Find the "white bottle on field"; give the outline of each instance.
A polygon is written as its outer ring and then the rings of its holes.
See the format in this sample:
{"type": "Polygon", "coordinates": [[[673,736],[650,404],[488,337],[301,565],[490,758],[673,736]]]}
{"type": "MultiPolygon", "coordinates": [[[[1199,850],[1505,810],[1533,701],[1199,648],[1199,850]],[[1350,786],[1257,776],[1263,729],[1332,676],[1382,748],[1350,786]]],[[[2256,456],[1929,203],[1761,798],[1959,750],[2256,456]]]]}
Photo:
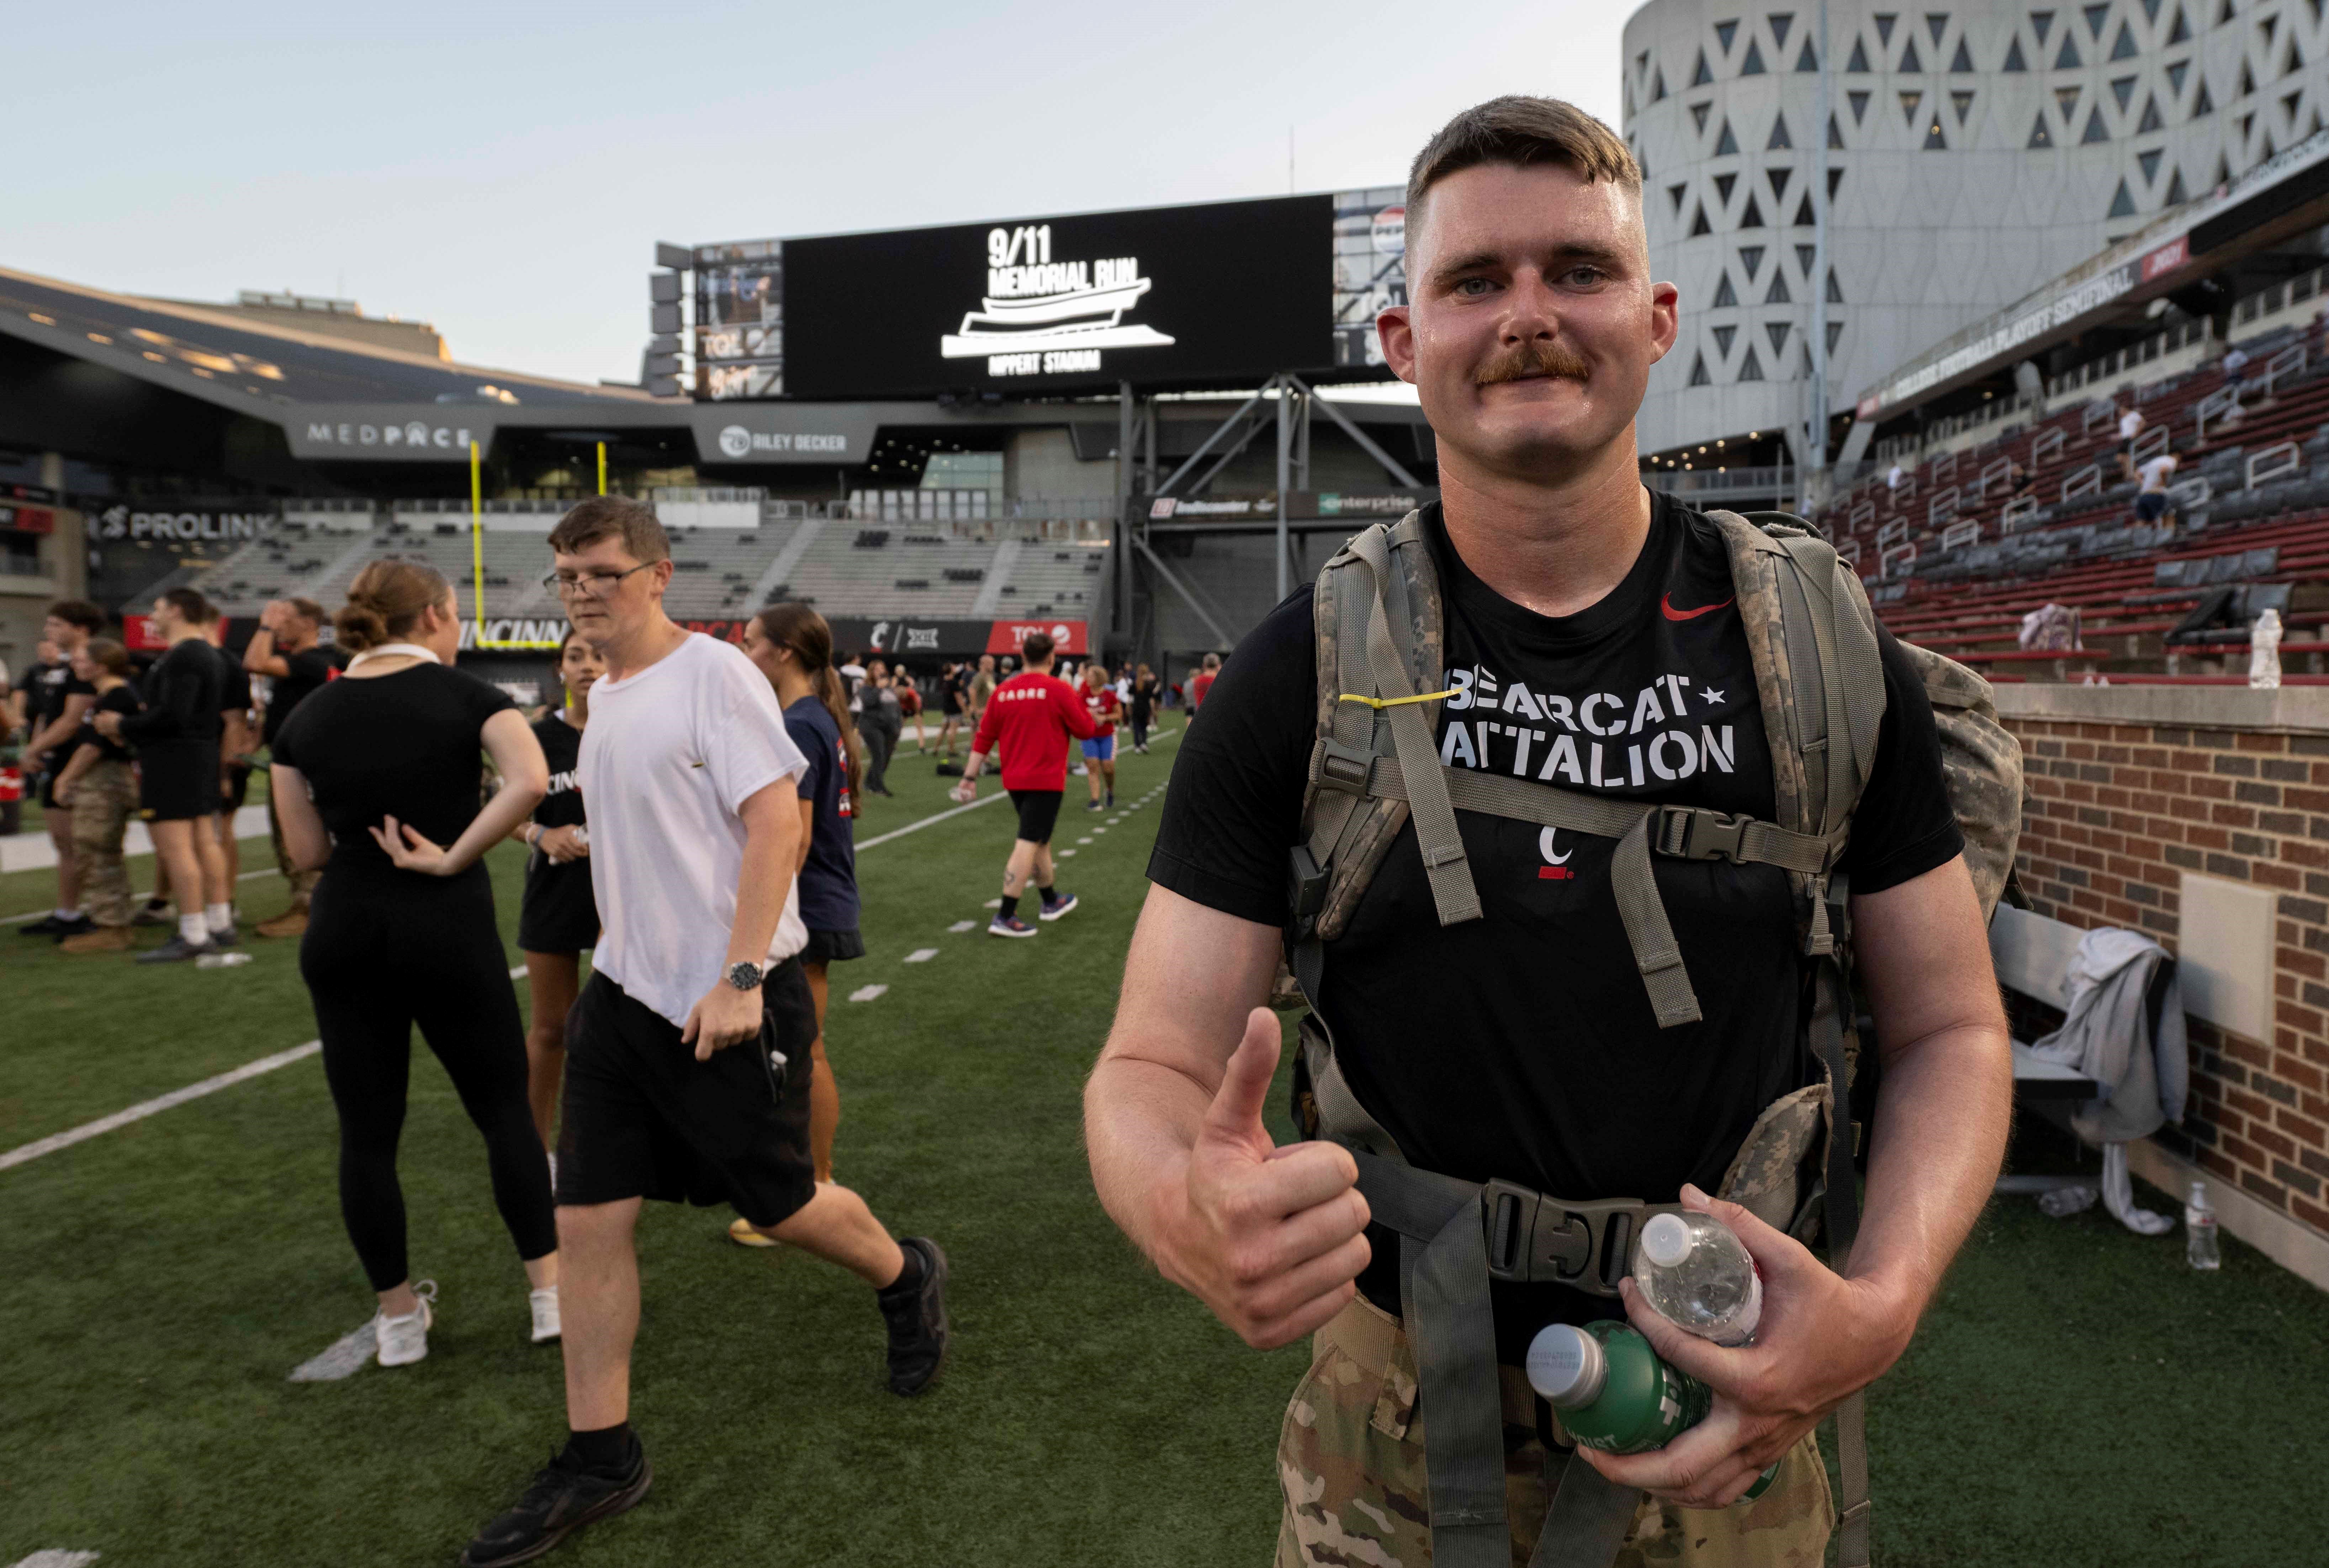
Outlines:
{"type": "Polygon", "coordinates": [[[1763,1300],[1759,1277],[1749,1251],[1729,1227],[1709,1214],[1685,1212],[1655,1215],[1643,1225],[1633,1271],[1636,1282],[1650,1304],[1677,1327],[1721,1345],[1739,1346],[1752,1340],[1763,1300]]]}
{"type": "Polygon", "coordinates": [[[2212,1271],[2219,1269],[2221,1264],[2217,1216],[2209,1199],[2204,1181],[2193,1179],[2184,1210],[2187,1236],[2187,1261],[2194,1270],[2212,1271]]]}

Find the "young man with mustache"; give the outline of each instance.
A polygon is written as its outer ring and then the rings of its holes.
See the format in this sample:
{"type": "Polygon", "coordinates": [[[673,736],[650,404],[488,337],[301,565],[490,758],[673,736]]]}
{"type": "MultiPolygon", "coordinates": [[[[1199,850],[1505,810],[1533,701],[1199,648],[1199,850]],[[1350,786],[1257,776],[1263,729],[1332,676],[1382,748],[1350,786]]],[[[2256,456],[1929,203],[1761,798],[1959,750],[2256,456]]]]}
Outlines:
{"type": "MultiPolygon", "coordinates": [[[[1592,1201],[1709,1207],[1740,1234],[1764,1274],[1764,1316],[1753,1345],[1722,1349],[1665,1324],[1627,1282],[1622,1310],[1665,1357],[1713,1388],[1711,1413],[1660,1451],[1566,1459],[1519,1366],[1539,1328],[1618,1315],[1618,1302],[1554,1283],[1497,1283],[1489,1289],[1504,1398],[1504,1488],[1434,1495],[1424,1427],[1448,1415],[1418,1400],[1418,1361],[1447,1353],[1402,1318],[1400,1238],[1376,1224],[1352,1151],[1327,1141],[1276,1146],[1261,1118],[1281,1039],[1268,1000],[1288,928],[1288,857],[1308,835],[1304,802],[1323,721],[1311,590],[1276,609],[1229,661],[1183,747],[1112,1034],[1086,1092],[1095,1185],[1109,1213],[1159,1268],[1257,1347],[1315,1335],[1313,1369],[1290,1404],[1277,1458],[1285,1496],[1278,1567],[1355,1561],[1452,1568],[1527,1560],[1542,1535],[1561,1563],[1587,1561],[1575,1524],[1590,1513],[1599,1557],[1699,1564],[1819,1562],[1834,1518],[1813,1426],[1898,1358],[1994,1180],[2011,1101],[2007,1037],[1927,698],[1896,643],[1880,634],[1885,713],[1841,866],[1883,1066],[1859,1239],[1834,1268],[1739,1205],[1710,1201],[1767,1104],[1806,1085],[1801,943],[1788,875],[1773,865],[1661,859],[1652,869],[1704,1016],[1660,1028],[1612,892],[1615,840],[1465,810],[1455,820],[1482,917],[1443,925],[1413,822],[1400,828],[1308,991],[1353,1094],[1416,1171],[1592,1201]],[[1776,1483],[1752,1505],[1729,1507],[1775,1464],[1776,1483]]],[[[1406,196],[1410,302],[1378,318],[1387,361],[1417,389],[1437,438],[1442,500],[1417,518],[1438,577],[1446,665],[1434,723],[1440,763],[1628,803],[1668,803],[1768,820],[1775,814],[1773,761],[1724,536],[1711,520],[1642,486],[1634,427],[1650,371],[1678,335],[1676,289],[1649,277],[1638,166],[1606,126],[1556,100],[1507,97],[1459,114],[1418,155],[1406,196]]]]}

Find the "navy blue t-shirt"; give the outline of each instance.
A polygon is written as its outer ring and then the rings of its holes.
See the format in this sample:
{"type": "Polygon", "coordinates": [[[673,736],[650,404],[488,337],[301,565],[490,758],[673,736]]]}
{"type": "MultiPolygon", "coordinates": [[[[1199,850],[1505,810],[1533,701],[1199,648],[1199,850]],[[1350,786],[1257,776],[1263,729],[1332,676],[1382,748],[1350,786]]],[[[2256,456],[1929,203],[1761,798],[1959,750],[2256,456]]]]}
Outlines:
{"type": "Polygon", "coordinates": [[[806,926],[816,931],[854,931],[860,922],[860,903],[854,878],[853,803],[849,790],[846,755],[837,725],[820,700],[813,695],[797,700],[783,711],[789,736],[808,762],[808,771],[797,786],[802,798],[813,802],[811,841],[806,859],[799,874],[799,913],[806,926]]]}

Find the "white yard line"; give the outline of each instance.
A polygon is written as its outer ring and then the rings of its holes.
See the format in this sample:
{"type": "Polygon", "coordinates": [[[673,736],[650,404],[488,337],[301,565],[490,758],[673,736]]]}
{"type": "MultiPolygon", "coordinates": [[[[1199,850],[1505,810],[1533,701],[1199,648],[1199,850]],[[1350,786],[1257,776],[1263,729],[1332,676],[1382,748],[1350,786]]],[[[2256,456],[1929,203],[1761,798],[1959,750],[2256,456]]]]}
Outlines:
{"type": "Polygon", "coordinates": [[[963,934],[976,929],[979,923],[972,920],[963,920],[952,924],[947,928],[949,934],[963,934]]]}
{"type": "Polygon", "coordinates": [[[99,1552],[52,1548],[36,1552],[14,1563],[12,1568],[84,1568],[97,1562],[101,1555],[99,1552]]]}
{"type": "MultiPolygon", "coordinates": [[[[29,913],[4,917],[0,917],[0,925],[14,925],[29,923],[44,917],[52,912],[48,910],[38,910],[29,913]]],[[[261,877],[280,875],[279,869],[273,866],[240,873],[237,880],[245,881],[261,877]]],[[[151,890],[133,896],[133,901],[142,905],[153,897],[151,890]]]]}
{"type": "Polygon", "coordinates": [[[921,963],[938,956],[939,950],[936,948],[919,948],[910,953],[901,961],[906,963],[921,963]]]}
{"type": "MultiPolygon", "coordinates": [[[[18,1165],[314,1056],[320,1052],[320,1040],[311,1040],[67,1131],[0,1154],[0,1170],[18,1165]]],[[[508,972],[514,981],[526,973],[522,965],[508,972]]]]}
{"type": "MultiPolygon", "coordinates": [[[[312,1040],[67,1131],[0,1153],[0,1170],[16,1166],[316,1055],[320,1051],[320,1041],[312,1040]]],[[[859,851],[869,849],[1008,797],[999,791],[993,795],[929,816],[857,844],[859,851]]],[[[851,1001],[872,1000],[888,990],[887,985],[871,985],[850,994],[851,1001]]],[[[242,879],[278,873],[270,868],[241,874],[242,879]]],[[[41,917],[38,914],[12,917],[7,923],[18,923],[41,917]]],[[[526,973],[521,965],[508,972],[513,981],[526,973]]],[[[1000,908],[999,898],[986,902],[986,908],[1000,908]]],[[[1161,741],[1179,735],[1178,729],[1158,737],[1161,741]]],[[[953,929],[966,929],[968,922],[953,929]]]]}

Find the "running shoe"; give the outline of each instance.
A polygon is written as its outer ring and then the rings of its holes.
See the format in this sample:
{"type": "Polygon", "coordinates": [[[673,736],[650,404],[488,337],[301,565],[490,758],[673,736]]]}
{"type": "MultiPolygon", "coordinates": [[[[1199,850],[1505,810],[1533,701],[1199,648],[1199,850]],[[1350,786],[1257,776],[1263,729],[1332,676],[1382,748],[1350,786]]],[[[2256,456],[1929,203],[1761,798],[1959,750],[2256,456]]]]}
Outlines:
{"type": "Polygon", "coordinates": [[[40,920],[20,926],[18,934],[24,936],[55,936],[61,928],[71,923],[63,920],[52,911],[40,920]]]}
{"type": "Polygon", "coordinates": [[[137,955],[134,962],[142,964],[155,964],[191,961],[217,951],[213,943],[190,944],[181,935],[174,935],[160,946],[137,955]]]}
{"type": "Polygon", "coordinates": [[[1089,812],[1098,812],[1103,809],[1101,803],[1096,799],[1089,803],[1086,809],[1089,812]]]}
{"type": "Polygon", "coordinates": [[[561,1339],[561,1327],[558,1288],[554,1285],[529,1291],[529,1303],[532,1321],[531,1343],[542,1344],[561,1339]]]}
{"type": "Polygon", "coordinates": [[[1035,928],[1015,915],[1005,915],[998,914],[990,923],[986,932],[992,936],[1017,938],[1032,937],[1038,934],[1035,928]]]}
{"type": "Polygon", "coordinates": [[[1114,809],[1116,803],[1112,788],[1106,792],[1105,804],[1107,809],[1114,809]]]}
{"type": "Polygon", "coordinates": [[[428,1355],[427,1332],[433,1323],[432,1305],[438,1288],[434,1281],[421,1281],[412,1288],[420,1305],[416,1311],[394,1318],[381,1312],[375,1319],[378,1365],[388,1366],[409,1365],[424,1358],[428,1355]]]}
{"type": "Polygon", "coordinates": [[[651,1486],[652,1470],[635,1435],[629,1466],[622,1474],[604,1475],[575,1466],[561,1452],[537,1472],[515,1505],[486,1524],[464,1550],[459,1561],[463,1568],[504,1568],[540,1558],[584,1525],[628,1511],[641,1501],[651,1486]]]}
{"type": "Polygon", "coordinates": [[[56,920],[52,916],[51,933],[54,940],[61,943],[69,938],[90,933],[97,929],[95,923],[91,917],[84,914],[67,920],[56,920]]]}
{"type": "Polygon", "coordinates": [[[210,938],[214,946],[224,948],[239,945],[239,937],[237,928],[231,925],[222,931],[215,927],[210,928],[210,938]]]}
{"type": "Polygon", "coordinates": [[[1046,901],[1040,912],[1040,918],[1047,923],[1062,917],[1077,906],[1079,900],[1077,895],[1068,894],[1054,901],[1046,901]]]}
{"type": "Polygon", "coordinates": [[[730,1224],[727,1233],[731,1240],[740,1245],[758,1249],[775,1248],[782,1244],[774,1238],[763,1235],[748,1221],[740,1216],[730,1224]]]}
{"type": "Polygon", "coordinates": [[[918,1253],[924,1265],[922,1278],[911,1292],[893,1300],[888,1292],[877,1292],[877,1300],[888,1328],[888,1386],[892,1393],[907,1397],[919,1394],[936,1378],[944,1360],[950,1335],[945,1306],[948,1263],[945,1254],[934,1241],[919,1237],[900,1238],[900,1246],[918,1253]]]}
{"type": "Polygon", "coordinates": [[[158,926],[173,925],[174,920],[171,906],[167,901],[147,901],[133,915],[131,924],[137,926],[158,926]]]}

